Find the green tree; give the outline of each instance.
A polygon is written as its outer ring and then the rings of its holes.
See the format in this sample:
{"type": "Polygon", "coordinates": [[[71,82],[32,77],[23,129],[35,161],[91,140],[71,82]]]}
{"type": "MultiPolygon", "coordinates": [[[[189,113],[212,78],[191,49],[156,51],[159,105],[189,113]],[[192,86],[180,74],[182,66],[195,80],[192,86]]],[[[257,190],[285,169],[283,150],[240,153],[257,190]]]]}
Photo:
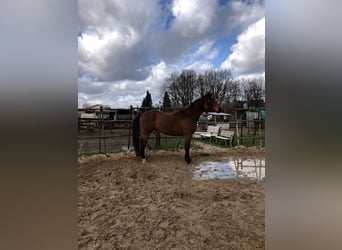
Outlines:
{"type": "Polygon", "coordinates": [[[167,91],[165,91],[163,99],[163,102],[162,107],[163,111],[171,111],[171,101],[169,95],[167,91]]]}
{"type": "Polygon", "coordinates": [[[141,107],[144,108],[151,108],[152,106],[152,98],[150,93],[149,92],[148,90],[146,94],[146,95],[143,100],[142,103],[141,107]]]}

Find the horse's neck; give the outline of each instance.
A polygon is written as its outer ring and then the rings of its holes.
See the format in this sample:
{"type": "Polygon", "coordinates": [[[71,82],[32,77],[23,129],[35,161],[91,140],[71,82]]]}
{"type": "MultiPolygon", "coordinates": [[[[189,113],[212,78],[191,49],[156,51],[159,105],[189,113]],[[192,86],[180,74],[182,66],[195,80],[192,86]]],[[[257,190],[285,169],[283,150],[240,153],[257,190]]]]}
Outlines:
{"type": "Polygon", "coordinates": [[[194,103],[188,108],[191,116],[193,116],[196,121],[198,120],[200,116],[204,111],[204,109],[202,101],[199,100],[194,103]]]}

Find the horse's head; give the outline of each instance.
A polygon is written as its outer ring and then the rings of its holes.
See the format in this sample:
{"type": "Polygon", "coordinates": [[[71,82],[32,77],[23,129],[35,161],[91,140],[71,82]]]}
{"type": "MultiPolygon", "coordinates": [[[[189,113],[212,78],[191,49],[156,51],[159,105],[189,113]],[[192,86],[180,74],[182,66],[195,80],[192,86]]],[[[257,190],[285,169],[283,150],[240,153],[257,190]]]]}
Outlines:
{"type": "Polygon", "coordinates": [[[206,112],[221,112],[222,110],[222,109],[215,99],[213,97],[211,93],[212,92],[208,92],[203,98],[204,98],[204,108],[206,112]]]}

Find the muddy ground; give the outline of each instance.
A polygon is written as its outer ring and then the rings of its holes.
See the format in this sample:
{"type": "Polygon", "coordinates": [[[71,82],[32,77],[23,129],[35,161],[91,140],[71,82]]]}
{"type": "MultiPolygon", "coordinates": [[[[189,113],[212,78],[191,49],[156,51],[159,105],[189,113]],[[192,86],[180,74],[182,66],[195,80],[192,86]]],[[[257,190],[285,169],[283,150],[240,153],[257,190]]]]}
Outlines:
{"type": "Polygon", "coordinates": [[[192,180],[192,173],[196,165],[204,161],[220,161],[224,158],[230,157],[245,158],[257,158],[264,157],[264,151],[254,148],[232,149],[220,148],[208,145],[201,145],[201,149],[191,150],[192,164],[187,165],[183,159],[184,151],[175,152],[169,151],[147,152],[147,163],[143,164],[135,156],[133,152],[113,154],[108,157],[101,155],[79,158],[78,241],[79,249],[265,249],[265,231],[264,215],[265,209],[264,182],[233,180],[192,180]]]}

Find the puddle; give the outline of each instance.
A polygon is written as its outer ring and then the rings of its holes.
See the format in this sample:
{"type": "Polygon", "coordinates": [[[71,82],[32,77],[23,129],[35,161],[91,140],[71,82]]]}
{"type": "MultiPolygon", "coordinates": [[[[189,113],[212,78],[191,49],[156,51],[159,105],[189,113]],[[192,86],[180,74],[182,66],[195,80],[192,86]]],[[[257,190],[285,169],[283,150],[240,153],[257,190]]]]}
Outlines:
{"type": "Polygon", "coordinates": [[[229,159],[228,161],[216,162],[203,162],[195,167],[192,179],[195,180],[224,179],[240,179],[255,180],[259,181],[265,179],[265,159],[229,159]]]}

